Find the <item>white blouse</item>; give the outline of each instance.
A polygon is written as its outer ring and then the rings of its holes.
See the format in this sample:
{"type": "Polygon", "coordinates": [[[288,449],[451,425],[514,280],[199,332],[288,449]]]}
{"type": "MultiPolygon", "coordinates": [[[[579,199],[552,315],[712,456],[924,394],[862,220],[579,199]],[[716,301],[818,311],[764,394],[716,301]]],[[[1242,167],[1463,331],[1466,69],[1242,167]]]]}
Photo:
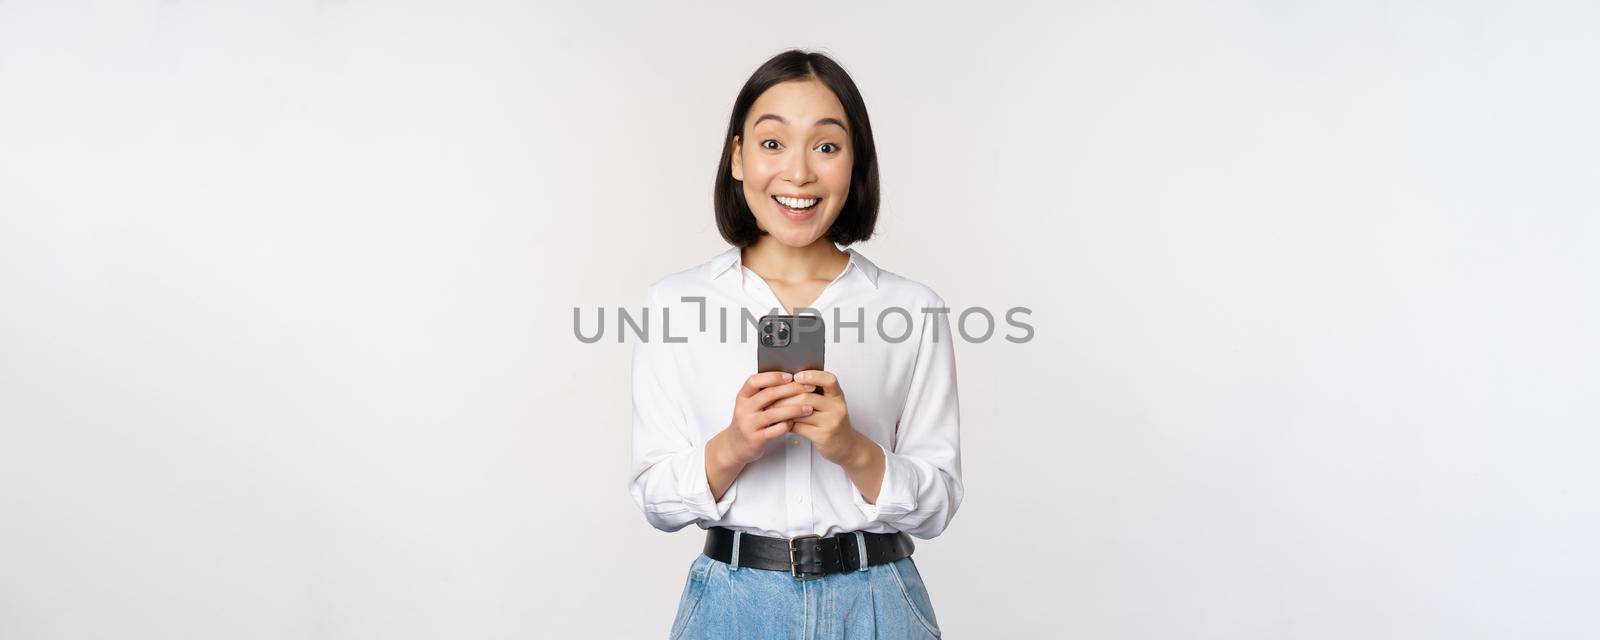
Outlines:
{"type": "Polygon", "coordinates": [[[759,275],[743,265],[737,246],[704,263],[664,277],[647,288],[647,315],[632,312],[628,335],[633,341],[633,426],[629,489],[634,501],[652,527],[672,533],[694,522],[702,529],[715,525],[765,536],[901,531],[928,540],[945,531],[963,498],[954,340],[944,300],[929,287],[880,268],[851,248],[848,265],[811,304],[826,325],[825,369],[836,375],[845,398],[850,424],[885,450],[886,470],[876,499],[868,502],[841,467],[821,456],[807,438],[791,433],[769,442],[761,458],[745,466],[720,501],[713,501],[705,466],[705,442],[730,425],[736,393],[756,369],[755,319],[770,313],[789,313],[759,275]]]}

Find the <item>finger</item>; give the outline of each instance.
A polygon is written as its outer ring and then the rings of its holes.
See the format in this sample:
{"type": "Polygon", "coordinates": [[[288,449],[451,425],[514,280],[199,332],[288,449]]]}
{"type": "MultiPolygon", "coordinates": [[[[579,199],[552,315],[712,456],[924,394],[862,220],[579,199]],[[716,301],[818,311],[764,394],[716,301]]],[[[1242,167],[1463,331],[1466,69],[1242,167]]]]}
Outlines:
{"type": "Polygon", "coordinates": [[[772,403],[765,408],[774,408],[792,406],[807,404],[806,397],[816,397],[816,394],[806,393],[801,393],[782,398],[772,403]]]}
{"type": "Polygon", "coordinates": [[[768,441],[786,434],[792,429],[792,421],[786,420],[773,425],[761,429],[756,432],[759,437],[763,438],[763,442],[768,441]]]}
{"type": "Polygon", "coordinates": [[[819,370],[808,370],[797,373],[795,379],[802,382],[815,385],[824,390],[824,395],[842,395],[836,376],[830,372],[819,370]]]}
{"type": "Polygon", "coordinates": [[[756,414],[757,424],[771,425],[780,422],[810,415],[812,408],[807,404],[769,409],[756,414]]]}
{"type": "Polygon", "coordinates": [[[752,397],[765,388],[793,381],[793,375],[789,373],[780,371],[774,371],[755,374],[747,378],[739,393],[739,397],[752,397]]]}
{"type": "Polygon", "coordinates": [[[811,393],[802,393],[783,398],[771,404],[768,408],[807,404],[811,405],[814,411],[827,411],[834,403],[834,398],[820,395],[813,392],[811,393]]]}
{"type": "Polygon", "coordinates": [[[769,387],[761,391],[751,398],[752,402],[758,407],[764,408],[777,400],[806,392],[816,387],[796,382],[792,382],[781,386],[769,387]]]}

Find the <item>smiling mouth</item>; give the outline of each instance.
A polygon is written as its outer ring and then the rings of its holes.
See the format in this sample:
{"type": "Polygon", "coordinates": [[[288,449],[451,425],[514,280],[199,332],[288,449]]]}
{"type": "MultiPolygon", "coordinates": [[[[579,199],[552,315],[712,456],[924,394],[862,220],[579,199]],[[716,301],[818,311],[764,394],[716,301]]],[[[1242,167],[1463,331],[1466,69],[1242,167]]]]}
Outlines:
{"type": "Polygon", "coordinates": [[[773,200],[777,205],[781,214],[790,220],[797,222],[803,222],[812,218],[816,207],[822,198],[806,198],[802,199],[773,196],[773,200]],[[804,205],[803,208],[791,205],[804,205]]]}
{"type": "Polygon", "coordinates": [[[821,198],[792,198],[777,196],[772,196],[773,201],[779,204],[780,206],[796,212],[806,211],[814,207],[820,202],[821,198]]]}

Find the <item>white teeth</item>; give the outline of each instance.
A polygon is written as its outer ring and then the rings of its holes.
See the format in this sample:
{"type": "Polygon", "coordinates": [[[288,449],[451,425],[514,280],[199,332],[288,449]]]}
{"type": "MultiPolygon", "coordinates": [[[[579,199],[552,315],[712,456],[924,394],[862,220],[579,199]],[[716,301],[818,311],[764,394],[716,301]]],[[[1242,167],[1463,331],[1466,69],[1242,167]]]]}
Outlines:
{"type": "Polygon", "coordinates": [[[775,199],[786,206],[795,209],[803,209],[808,208],[816,204],[820,200],[816,198],[803,199],[775,196],[775,199]]]}

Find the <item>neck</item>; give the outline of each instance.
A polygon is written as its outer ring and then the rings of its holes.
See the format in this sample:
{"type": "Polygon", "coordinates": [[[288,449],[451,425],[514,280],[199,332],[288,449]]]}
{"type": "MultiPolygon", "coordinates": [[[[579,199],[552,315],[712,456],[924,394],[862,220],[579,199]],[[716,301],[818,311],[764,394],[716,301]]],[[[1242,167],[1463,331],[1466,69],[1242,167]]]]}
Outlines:
{"type": "Polygon", "coordinates": [[[831,280],[841,272],[849,260],[848,255],[824,237],[807,246],[795,247],[784,244],[765,234],[753,245],[743,248],[741,254],[743,264],[765,279],[786,282],[800,282],[808,280],[831,280]]]}

